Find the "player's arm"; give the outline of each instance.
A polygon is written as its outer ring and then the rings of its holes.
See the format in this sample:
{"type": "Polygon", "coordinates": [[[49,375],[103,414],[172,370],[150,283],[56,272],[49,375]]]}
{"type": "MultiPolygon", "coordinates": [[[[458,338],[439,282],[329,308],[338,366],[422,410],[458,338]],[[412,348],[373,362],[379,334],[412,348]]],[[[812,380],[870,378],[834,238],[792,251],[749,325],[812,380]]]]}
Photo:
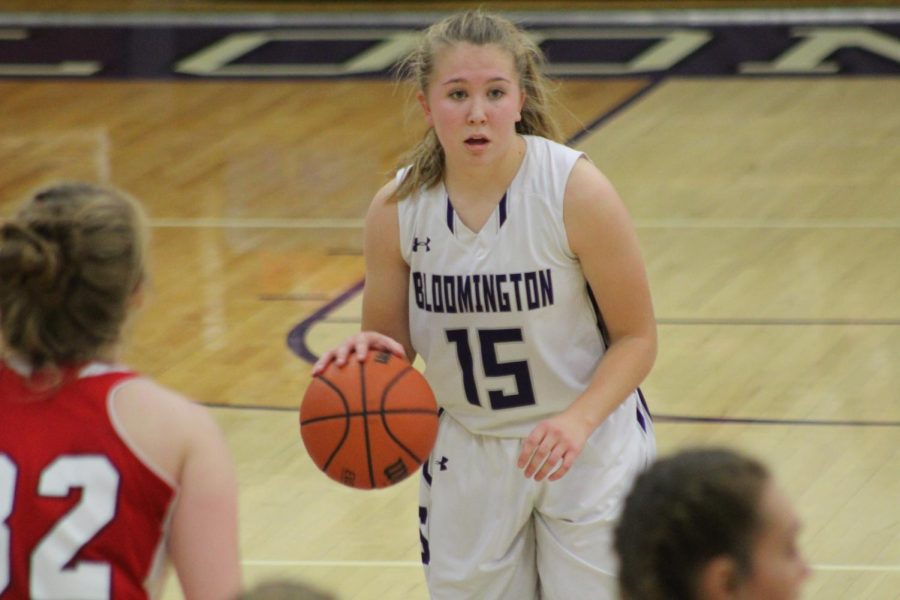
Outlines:
{"type": "Polygon", "coordinates": [[[172,522],[169,551],[186,600],[218,600],[235,597],[241,588],[241,580],[238,523],[237,483],[233,465],[223,434],[205,407],[186,401],[181,425],[189,429],[179,480],[180,488],[172,522]]]}
{"type": "Polygon", "coordinates": [[[364,243],[364,252],[366,267],[366,279],[363,297],[362,324],[363,331],[374,331],[388,336],[402,345],[407,358],[411,361],[416,357],[412,347],[408,311],[409,267],[401,255],[398,209],[397,201],[392,198],[397,182],[393,180],[380,189],[373,199],[366,217],[364,243]]]}
{"type": "Polygon", "coordinates": [[[344,364],[352,353],[362,361],[370,348],[388,351],[413,361],[416,355],[411,343],[408,321],[408,287],[409,269],[400,251],[398,210],[396,201],[392,197],[398,183],[393,180],[377,191],[365,218],[364,253],[366,268],[361,330],[336,347],[324,353],[314,365],[313,374],[319,374],[332,360],[339,366],[344,364]]]}
{"type": "Polygon", "coordinates": [[[646,272],[635,230],[624,205],[610,182],[589,161],[581,159],[575,166],[567,186],[564,219],[570,246],[580,260],[584,274],[593,292],[609,334],[610,345],[597,368],[588,388],[573,404],[570,410],[580,415],[594,429],[646,378],[655,360],[657,351],[657,330],[646,272]]]}
{"type": "Polygon", "coordinates": [[[240,590],[241,578],[238,538],[237,487],[233,463],[222,432],[206,408],[147,378],[135,378],[120,386],[113,397],[112,408],[114,416],[130,446],[134,449],[178,488],[169,533],[167,550],[176,570],[186,600],[219,600],[233,597],[240,590]]]}
{"type": "Polygon", "coordinates": [[[624,205],[610,182],[588,161],[583,159],[576,162],[567,183],[564,202],[564,223],[570,247],[579,259],[585,277],[593,292],[609,334],[609,345],[586,390],[562,413],[539,424],[524,442],[518,463],[526,475],[541,479],[551,472],[550,480],[558,479],[566,473],[591,433],[614,411],[648,374],[655,360],[657,349],[656,325],[646,273],[635,230],[624,205]]]}

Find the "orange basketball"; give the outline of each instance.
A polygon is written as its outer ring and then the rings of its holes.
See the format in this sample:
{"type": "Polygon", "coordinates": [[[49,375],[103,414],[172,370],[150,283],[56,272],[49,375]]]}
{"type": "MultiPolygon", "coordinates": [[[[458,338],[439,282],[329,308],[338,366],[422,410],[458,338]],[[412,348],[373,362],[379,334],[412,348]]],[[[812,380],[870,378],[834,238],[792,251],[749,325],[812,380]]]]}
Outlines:
{"type": "Polygon", "coordinates": [[[422,375],[404,359],[390,353],[371,351],[362,363],[351,356],[343,367],[337,367],[333,361],[321,374],[314,377],[306,391],[300,409],[300,431],[303,442],[314,464],[331,478],[347,486],[362,489],[382,488],[390,486],[408,477],[427,459],[436,439],[438,424],[438,410],[432,390],[422,375]]]}

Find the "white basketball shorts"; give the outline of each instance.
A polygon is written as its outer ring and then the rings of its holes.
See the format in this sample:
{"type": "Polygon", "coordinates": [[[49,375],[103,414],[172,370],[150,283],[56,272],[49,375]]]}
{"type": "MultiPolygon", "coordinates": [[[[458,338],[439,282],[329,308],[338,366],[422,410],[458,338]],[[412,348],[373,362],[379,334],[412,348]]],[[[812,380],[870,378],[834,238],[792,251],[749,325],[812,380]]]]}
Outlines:
{"type": "Polygon", "coordinates": [[[635,476],[655,459],[656,445],[649,417],[641,417],[618,449],[603,447],[599,428],[588,440],[568,474],[555,482],[527,480],[516,464],[522,441],[518,439],[473,435],[445,412],[442,416],[435,448],[423,468],[420,490],[420,526],[423,563],[432,600],[572,600],[617,598],[617,561],[612,547],[613,529],[622,504],[635,476]]]}

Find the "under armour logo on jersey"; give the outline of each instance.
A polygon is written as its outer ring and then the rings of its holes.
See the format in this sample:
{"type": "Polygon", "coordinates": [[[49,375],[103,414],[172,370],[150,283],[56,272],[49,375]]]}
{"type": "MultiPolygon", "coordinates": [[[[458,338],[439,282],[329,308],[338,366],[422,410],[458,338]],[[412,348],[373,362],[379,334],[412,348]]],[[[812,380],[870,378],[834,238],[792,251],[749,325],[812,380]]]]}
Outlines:
{"type": "Polygon", "coordinates": [[[412,252],[416,252],[420,246],[424,246],[426,252],[430,251],[430,237],[426,237],[424,241],[419,241],[419,237],[414,237],[412,252]]]}
{"type": "Polygon", "coordinates": [[[447,465],[449,461],[449,460],[446,456],[442,456],[439,460],[435,461],[439,466],[440,467],[440,471],[445,471],[448,469],[447,465]]]}

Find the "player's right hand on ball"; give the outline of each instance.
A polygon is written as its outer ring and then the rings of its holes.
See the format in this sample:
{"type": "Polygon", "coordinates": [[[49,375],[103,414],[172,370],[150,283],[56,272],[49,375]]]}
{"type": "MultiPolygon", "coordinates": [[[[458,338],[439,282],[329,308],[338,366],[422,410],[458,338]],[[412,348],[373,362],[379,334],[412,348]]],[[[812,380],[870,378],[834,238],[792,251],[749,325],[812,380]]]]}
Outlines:
{"type": "Polygon", "coordinates": [[[333,360],[338,367],[345,365],[351,354],[355,354],[358,361],[363,362],[370,349],[386,351],[403,358],[407,358],[403,345],[387,335],[372,331],[363,331],[353,335],[337,347],[328,351],[320,357],[313,367],[313,375],[319,375],[333,360]]]}

